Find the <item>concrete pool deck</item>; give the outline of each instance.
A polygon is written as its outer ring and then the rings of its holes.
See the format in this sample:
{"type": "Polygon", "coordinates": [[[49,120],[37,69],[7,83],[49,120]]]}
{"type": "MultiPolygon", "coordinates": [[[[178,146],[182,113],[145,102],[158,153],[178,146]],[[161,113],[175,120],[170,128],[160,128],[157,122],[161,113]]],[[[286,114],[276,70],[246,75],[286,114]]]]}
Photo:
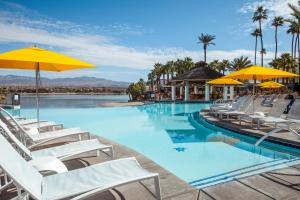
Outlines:
{"type": "MultiPolygon", "coordinates": [[[[255,125],[253,129],[251,126],[251,123],[246,123],[248,122],[243,121],[241,125],[239,125],[239,120],[232,118],[226,119],[222,119],[222,120],[209,114],[208,110],[203,110],[198,114],[202,117],[207,121],[212,124],[219,126],[226,129],[232,130],[241,134],[248,135],[259,138],[263,136],[270,131],[274,129],[273,127],[261,125],[260,129],[256,129],[255,125]]],[[[285,145],[291,146],[296,148],[300,148],[300,138],[297,136],[288,132],[289,131],[281,131],[279,132],[274,134],[266,138],[267,141],[278,143],[285,145]]]]}

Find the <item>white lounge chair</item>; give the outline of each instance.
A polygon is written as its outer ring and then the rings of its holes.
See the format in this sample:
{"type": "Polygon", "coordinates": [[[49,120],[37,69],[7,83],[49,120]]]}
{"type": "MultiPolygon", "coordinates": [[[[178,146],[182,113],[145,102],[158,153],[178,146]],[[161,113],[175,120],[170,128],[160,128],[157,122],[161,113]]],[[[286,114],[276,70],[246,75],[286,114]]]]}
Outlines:
{"type": "Polygon", "coordinates": [[[17,124],[20,126],[21,126],[26,129],[37,129],[37,128],[41,130],[49,130],[47,131],[61,129],[63,128],[63,124],[58,124],[52,121],[40,120],[39,124],[36,119],[23,119],[17,118],[11,115],[9,112],[2,108],[0,108],[0,114],[2,114],[2,119],[9,122],[13,124],[17,124]]]}
{"type": "Polygon", "coordinates": [[[16,199],[27,199],[31,198],[39,200],[53,200],[70,198],[74,199],[82,199],[110,189],[119,186],[148,179],[153,179],[155,184],[156,198],[162,200],[161,195],[159,179],[159,175],[156,173],[152,173],[141,167],[135,158],[127,158],[110,161],[62,173],[51,175],[44,177],[33,167],[21,157],[2,135],[0,135],[0,147],[1,151],[0,162],[0,167],[4,173],[13,180],[13,183],[17,189],[17,195],[16,199]]]}
{"type": "Polygon", "coordinates": [[[300,133],[296,130],[300,128],[300,99],[296,99],[292,105],[290,110],[286,118],[283,122],[278,123],[276,127],[258,140],[255,144],[256,146],[258,145],[265,139],[271,135],[280,131],[285,130],[295,135],[300,139],[300,133]]]}
{"type": "Polygon", "coordinates": [[[234,102],[230,105],[219,106],[211,107],[210,109],[210,113],[215,114],[213,115],[217,116],[219,115],[222,119],[222,117],[221,113],[223,112],[230,111],[234,111],[239,109],[241,105],[243,105],[245,101],[251,97],[249,96],[241,96],[243,97],[239,97],[236,102],[234,102]]]}
{"type": "MultiPolygon", "coordinates": [[[[20,125],[34,124],[38,123],[37,119],[20,119],[22,120],[18,119],[17,120],[14,116],[15,121],[16,119],[20,125]]],[[[48,122],[45,120],[40,120],[40,123],[44,122],[48,122]]]]}
{"type": "Polygon", "coordinates": [[[4,135],[14,144],[15,148],[19,150],[25,157],[29,157],[29,159],[39,159],[37,158],[52,156],[57,158],[61,160],[66,160],[76,155],[82,154],[84,153],[96,151],[97,152],[97,156],[99,155],[99,151],[108,151],[110,152],[109,156],[113,159],[114,156],[113,149],[112,145],[107,145],[103,144],[98,140],[96,139],[74,142],[58,146],[36,150],[32,151],[28,148],[19,140],[15,136],[1,120],[0,121],[0,126],[3,130],[1,135],[4,135]]]}
{"type": "Polygon", "coordinates": [[[281,95],[273,102],[273,106],[269,113],[265,116],[262,115],[258,116],[255,115],[249,116],[252,120],[252,122],[253,124],[253,121],[257,121],[257,128],[259,129],[261,124],[269,124],[274,125],[275,129],[279,123],[287,123],[286,116],[283,116],[283,112],[284,112],[289,102],[289,100],[285,99],[286,95],[281,95]]]}
{"type": "MultiPolygon", "coordinates": [[[[90,140],[90,133],[86,131],[83,131],[79,128],[74,128],[60,129],[55,131],[51,131],[40,133],[38,129],[34,128],[28,129],[26,129],[19,125],[18,122],[13,119],[11,120],[7,120],[4,116],[3,118],[3,113],[0,113],[0,119],[5,122],[6,125],[10,128],[15,130],[14,133],[17,134],[19,139],[30,148],[41,145],[50,141],[56,140],[62,138],[72,136],[77,136],[80,141],[85,134],[90,140]]],[[[0,111],[6,113],[8,113],[6,111],[2,110],[0,111]]]]}
{"type": "Polygon", "coordinates": [[[254,96],[244,96],[246,97],[241,97],[241,102],[240,100],[238,104],[236,104],[229,109],[225,110],[219,110],[216,112],[220,115],[218,116],[222,119],[225,115],[228,119],[230,115],[241,115],[245,113],[248,108],[252,105],[252,103],[254,96]]]}

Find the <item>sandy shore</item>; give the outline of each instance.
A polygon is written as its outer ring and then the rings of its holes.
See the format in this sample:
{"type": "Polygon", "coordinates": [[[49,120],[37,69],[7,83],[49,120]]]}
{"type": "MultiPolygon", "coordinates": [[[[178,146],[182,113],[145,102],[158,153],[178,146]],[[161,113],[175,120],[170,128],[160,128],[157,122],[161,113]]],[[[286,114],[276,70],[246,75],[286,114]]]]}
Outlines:
{"type": "Polygon", "coordinates": [[[139,102],[139,101],[137,102],[114,102],[102,104],[98,105],[98,107],[116,107],[131,106],[138,106],[146,104],[143,102],[139,102]]]}

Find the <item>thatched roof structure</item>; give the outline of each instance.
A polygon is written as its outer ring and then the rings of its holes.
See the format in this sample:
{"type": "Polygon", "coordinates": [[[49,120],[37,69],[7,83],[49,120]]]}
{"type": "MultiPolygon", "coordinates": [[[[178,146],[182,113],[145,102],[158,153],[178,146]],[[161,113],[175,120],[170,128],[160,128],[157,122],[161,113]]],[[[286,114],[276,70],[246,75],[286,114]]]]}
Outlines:
{"type": "Polygon", "coordinates": [[[196,66],[197,67],[191,70],[180,75],[179,75],[171,80],[172,82],[187,81],[205,81],[215,79],[223,76],[222,74],[207,66],[208,65],[204,62],[199,62],[195,64],[196,66]]]}

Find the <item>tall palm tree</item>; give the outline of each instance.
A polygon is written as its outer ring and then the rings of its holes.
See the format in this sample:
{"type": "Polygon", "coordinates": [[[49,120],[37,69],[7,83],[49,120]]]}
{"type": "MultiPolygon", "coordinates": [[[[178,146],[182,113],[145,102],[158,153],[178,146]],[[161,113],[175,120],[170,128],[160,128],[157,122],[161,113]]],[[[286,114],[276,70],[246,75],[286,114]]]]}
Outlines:
{"type": "Polygon", "coordinates": [[[266,53],[266,49],[264,48],[260,50],[260,53],[263,58],[263,55],[267,54],[266,53]]]}
{"type": "Polygon", "coordinates": [[[295,55],[294,54],[294,43],[295,35],[297,31],[295,25],[292,23],[291,22],[287,31],[286,30],[287,34],[291,34],[292,35],[291,42],[291,56],[295,55]]]}
{"type": "MultiPolygon", "coordinates": [[[[299,37],[300,31],[300,1],[298,1],[298,6],[290,4],[290,2],[288,5],[289,7],[292,11],[291,15],[295,17],[296,21],[295,21],[294,25],[297,25],[296,30],[296,38],[295,42],[296,44],[294,45],[297,47],[298,53],[298,69],[300,74],[300,41],[299,37]]],[[[296,50],[294,46],[294,52],[296,52],[296,50]]]]}
{"type": "Polygon", "coordinates": [[[214,35],[204,34],[202,32],[201,36],[198,36],[198,42],[199,44],[203,44],[204,56],[204,61],[206,62],[207,47],[210,45],[215,45],[215,43],[211,41],[215,40],[216,37],[214,35]]]}
{"type": "Polygon", "coordinates": [[[272,26],[276,27],[275,28],[275,59],[277,58],[278,42],[277,33],[278,35],[278,27],[283,26],[284,22],[284,18],[280,16],[278,16],[274,18],[272,22],[272,26]]]}
{"type": "Polygon", "coordinates": [[[252,65],[251,61],[247,58],[249,57],[240,56],[242,57],[236,58],[232,61],[230,63],[230,70],[232,71],[236,71],[244,68],[249,67],[252,65]]]}
{"type": "MultiPolygon", "coordinates": [[[[267,17],[267,9],[263,9],[265,8],[262,6],[258,6],[252,18],[253,23],[254,22],[258,22],[259,24],[259,29],[261,34],[260,36],[261,46],[261,50],[262,52],[264,48],[263,46],[263,42],[262,25],[262,21],[267,19],[268,15],[267,17]]],[[[263,67],[263,52],[261,55],[261,64],[263,67]]]]}
{"type": "Polygon", "coordinates": [[[260,38],[261,34],[260,29],[257,28],[250,34],[255,37],[255,64],[256,66],[256,62],[257,58],[256,60],[257,56],[257,40],[259,36],[260,38]]]}

